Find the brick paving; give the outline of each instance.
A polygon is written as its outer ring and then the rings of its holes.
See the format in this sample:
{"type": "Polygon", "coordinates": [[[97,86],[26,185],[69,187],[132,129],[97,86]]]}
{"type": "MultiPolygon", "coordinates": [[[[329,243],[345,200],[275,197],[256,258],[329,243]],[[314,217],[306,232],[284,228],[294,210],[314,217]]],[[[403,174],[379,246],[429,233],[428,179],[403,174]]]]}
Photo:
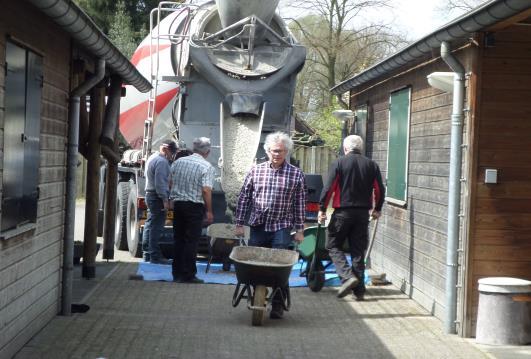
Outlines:
{"type": "Polygon", "coordinates": [[[292,288],[293,306],[282,321],[265,318],[263,327],[251,327],[251,312],[246,307],[244,300],[234,309],[231,304],[234,285],[190,284],[130,280],[129,275],[135,273],[137,264],[118,262],[98,263],[101,280],[75,282],[76,293],[83,293],[84,303],[92,307],[88,312],[67,317],[57,316],[16,355],[15,359],[58,358],[217,358],[251,358],[255,359],[268,358],[433,358],[485,358],[493,357],[469,340],[443,333],[441,323],[393,286],[369,287],[366,302],[355,302],[351,296],[341,299],[335,298],[335,289],[326,287],[316,294],[307,288],[292,288]]]}

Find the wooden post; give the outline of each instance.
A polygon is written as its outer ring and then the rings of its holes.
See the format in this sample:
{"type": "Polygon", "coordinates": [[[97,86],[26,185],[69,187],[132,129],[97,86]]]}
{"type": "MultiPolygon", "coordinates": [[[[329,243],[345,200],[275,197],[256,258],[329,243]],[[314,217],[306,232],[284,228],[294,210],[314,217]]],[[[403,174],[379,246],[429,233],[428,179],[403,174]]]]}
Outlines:
{"type": "MultiPolygon", "coordinates": [[[[114,254],[115,226],[118,173],[118,163],[110,158],[107,158],[107,166],[105,190],[104,227],[103,225],[103,259],[114,259],[114,254]]],[[[118,77],[112,77],[106,109],[105,121],[114,121],[116,125],[114,131],[112,151],[118,152],[118,138],[117,133],[119,132],[118,128],[119,106],[120,97],[122,84],[122,80],[118,77]]]]}
{"type": "Polygon", "coordinates": [[[86,197],[84,237],[83,258],[82,277],[87,279],[94,278],[96,273],[95,263],[97,240],[97,230],[99,194],[100,161],[101,149],[99,139],[101,132],[104,107],[105,93],[104,81],[91,90],[89,133],[87,151],[87,174],[86,197]]]}

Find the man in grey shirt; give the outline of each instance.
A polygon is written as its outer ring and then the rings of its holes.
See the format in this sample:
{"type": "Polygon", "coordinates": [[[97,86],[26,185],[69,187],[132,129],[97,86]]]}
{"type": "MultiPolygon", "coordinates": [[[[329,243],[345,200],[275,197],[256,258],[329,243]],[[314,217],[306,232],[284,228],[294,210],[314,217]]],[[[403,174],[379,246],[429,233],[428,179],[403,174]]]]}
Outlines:
{"type": "Polygon", "coordinates": [[[202,229],[203,219],[206,211],[206,222],[211,224],[213,220],[212,203],[212,191],[214,176],[214,168],[206,159],[209,155],[211,146],[210,139],[203,137],[194,139],[192,155],[180,158],[171,165],[171,180],[172,184],[170,198],[174,203],[174,218],[173,222],[174,238],[174,260],[172,266],[173,279],[177,282],[196,283],[204,283],[201,279],[196,277],[197,270],[196,266],[197,246],[202,229]]]}
{"type": "Polygon", "coordinates": [[[169,190],[170,162],[174,157],[177,150],[177,146],[175,142],[171,140],[164,140],[160,146],[159,151],[152,154],[146,162],[145,171],[146,185],[145,183],[146,203],[148,208],[147,219],[144,226],[142,241],[142,247],[144,260],[157,264],[171,264],[168,260],[163,258],[159,245],[159,240],[161,236],[166,218],[166,212],[169,208],[169,190]]]}

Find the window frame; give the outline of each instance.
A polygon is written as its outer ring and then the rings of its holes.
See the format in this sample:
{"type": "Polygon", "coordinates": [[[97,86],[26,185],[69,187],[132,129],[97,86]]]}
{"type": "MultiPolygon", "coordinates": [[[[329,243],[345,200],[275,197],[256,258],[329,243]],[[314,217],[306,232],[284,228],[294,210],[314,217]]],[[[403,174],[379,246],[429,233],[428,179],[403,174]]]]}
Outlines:
{"type": "Polygon", "coordinates": [[[389,95],[388,126],[387,150],[386,173],[386,202],[405,207],[407,205],[408,191],[409,158],[410,136],[411,107],[412,89],[410,85],[392,90],[389,95]],[[388,184],[390,167],[389,165],[390,161],[391,133],[392,109],[392,101],[393,95],[406,90],[408,91],[408,102],[406,130],[404,166],[403,180],[404,182],[404,189],[403,198],[396,198],[392,196],[387,185],[388,184]]]}
{"type": "Polygon", "coordinates": [[[3,85],[5,90],[3,107],[4,115],[2,128],[4,135],[3,147],[2,190],[0,201],[2,212],[0,216],[0,239],[7,239],[19,235],[36,228],[39,196],[39,186],[40,182],[38,172],[35,174],[35,165],[37,170],[40,166],[41,151],[40,146],[40,134],[42,115],[43,82],[44,70],[44,56],[28,47],[8,37],[5,42],[4,63],[6,74],[3,85]],[[22,191],[5,192],[14,185],[6,183],[6,173],[12,176],[21,177],[20,187],[22,191]],[[18,72],[15,64],[14,80],[8,81],[9,62],[13,60],[17,65],[17,57],[24,60],[18,62],[18,72]],[[20,207],[16,207],[16,212],[9,217],[5,215],[6,210],[13,206],[6,201],[9,197],[18,202],[20,207]],[[7,106],[8,99],[22,97],[19,101],[22,107],[17,112],[17,106],[7,106]],[[7,152],[11,158],[6,161],[6,145],[11,146],[7,152]],[[16,124],[17,118],[22,116],[23,120],[22,124],[16,124]],[[11,137],[20,138],[21,144],[17,144],[11,137]],[[19,162],[17,166],[9,167],[11,162],[19,162]],[[10,141],[6,141],[5,136],[10,136],[10,141]],[[12,156],[18,152],[23,154],[12,156]]]}

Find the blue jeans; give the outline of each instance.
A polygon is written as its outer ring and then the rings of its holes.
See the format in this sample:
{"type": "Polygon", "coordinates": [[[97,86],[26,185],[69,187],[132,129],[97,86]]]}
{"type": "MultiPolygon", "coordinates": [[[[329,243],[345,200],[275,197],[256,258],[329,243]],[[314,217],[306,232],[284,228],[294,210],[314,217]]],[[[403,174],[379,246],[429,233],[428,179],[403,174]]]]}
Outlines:
{"type": "Polygon", "coordinates": [[[142,239],[142,247],[144,259],[150,261],[154,261],[162,259],[162,254],[159,245],[159,241],[163,230],[166,217],[166,211],[164,211],[164,205],[162,200],[155,192],[146,192],[146,203],[148,208],[147,219],[145,223],[142,239]]]}
{"type": "MultiPolygon", "coordinates": [[[[264,225],[260,225],[258,226],[251,226],[250,233],[249,245],[262,247],[283,249],[287,249],[291,242],[290,228],[287,228],[272,232],[267,232],[264,225]]],[[[282,306],[282,297],[278,291],[272,300],[273,309],[282,306]]],[[[284,298],[286,298],[289,287],[281,288],[284,298]]]]}
{"type": "Polygon", "coordinates": [[[266,232],[264,224],[258,226],[252,226],[250,229],[250,234],[249,245],[262,247],[273,248],[287,249],[291,242],[290,228],[287,228],[272,232],[266,232]]]}

